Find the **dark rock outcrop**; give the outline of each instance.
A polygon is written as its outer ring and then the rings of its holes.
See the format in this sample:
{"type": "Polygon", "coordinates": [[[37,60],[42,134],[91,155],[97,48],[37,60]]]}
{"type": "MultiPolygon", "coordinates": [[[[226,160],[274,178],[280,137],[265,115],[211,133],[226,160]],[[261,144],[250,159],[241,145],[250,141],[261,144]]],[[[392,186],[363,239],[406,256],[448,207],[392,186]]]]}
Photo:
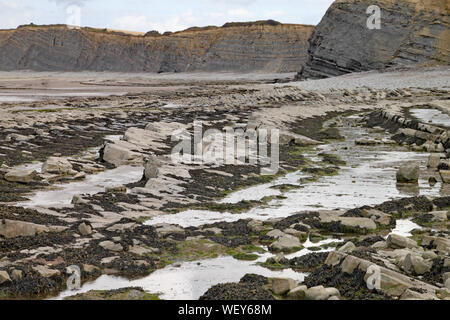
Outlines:
{"type": "Polygon", "coordinates": [[[311,36],[309,54],[307,65],[303,67],[298,76],[299,79],[312,78],[322,78],[354,72],[365,71],[390,67],[423,66],[450,63],[450,56],[449,1],[443,0],[337,0],[331,6],[311,36]],[[366,12],[370,5],[378,5],[381,10],[381,29],[369,29],[366,24],[370,15],[366,12]]]}
{"type": "Polygon", "coordinates": [[[228,25],[224,27],[193,28],[180,32],[161,35],[151,32],[141,35],[103,29],[84,28],[78,29],[71,29],[64,25],[46,26],[27,25],[14,30],[0,30],[0,70],[75,71],[158,72],[214,71],[238,71],[295,72],[306,62],[308,41],[314,27],[301,25],[263,24],[228,25]]]}

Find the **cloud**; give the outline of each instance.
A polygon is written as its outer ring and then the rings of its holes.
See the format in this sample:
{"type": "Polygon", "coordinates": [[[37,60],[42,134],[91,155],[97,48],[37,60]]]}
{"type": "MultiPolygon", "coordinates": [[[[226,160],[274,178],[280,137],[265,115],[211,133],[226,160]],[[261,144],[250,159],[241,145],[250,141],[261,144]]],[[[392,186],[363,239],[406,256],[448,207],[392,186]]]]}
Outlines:
{"type": "Polygon", "coordinates": [[[275,17],[284,15],[286,13],[282,10],[268,10],[264,11],[264,16],[267,18],[275,17]]]}
{"type": "Polygon", "coordinates": [[[91,2],[93,0],[50,0],[50,2],[53,2],[59,5],[68,5],[66,6],[73,5],[84,6],[87,2],[91,2]]]}
{"type": "Polygon", "coordinates": [[[144,32],[154,30],[156,30],[162,33],[166,31],[176,31],[183,30],[191,26],[191,25],[195,20],[189,11],[179,16],[171,16],[161,21],[152,21],[144,15],[129,15],[117,18],[113,21],[114,28],[125,30],[140,31],[144,32]]]}
{"type": "Polygon", "coordinates": [[[231,9],[227,11],[229,17],[230,16],[232,18],[250,18],[254,15],[252,13],[247,10],[243,8],[234,8],[236,9],[231,9]]]}

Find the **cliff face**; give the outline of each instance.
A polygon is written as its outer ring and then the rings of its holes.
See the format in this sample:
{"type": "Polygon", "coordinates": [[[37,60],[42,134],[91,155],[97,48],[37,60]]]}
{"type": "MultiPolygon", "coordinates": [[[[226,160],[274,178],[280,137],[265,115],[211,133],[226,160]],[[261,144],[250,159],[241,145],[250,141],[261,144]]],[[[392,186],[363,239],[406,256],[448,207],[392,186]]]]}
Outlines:
{"type": "Polygon", "coordinates": [[[398,66],[449,64],[450,60],[449,1],[444,0],[339,0],[333,3],[311,36],[309,54],[307,64],[299,74],[299,78],[320,78],[354,72],[398,66]],[[381,9],[381,29],[375,29],[371,30],[367,28],[367,20],[370,15],[365,12],[370,5],[378,5],[381,9]]]}
{"type": "Polygon", "coordinates": [[[162,36],[146,36],[126,35],[86,28],[78,29],[69,29],[65,26],[27,26],[12,30],[0,31],[0,70],[22,70],[27,69],[39,71],[82,71],[155,72],[216,71],[256,71],[279,72],[296,72],[307,60],[308,40],[314,27],[299,25],[251,25],[222,28],[206,28],[198,30],[189,30],[162,36]]]}

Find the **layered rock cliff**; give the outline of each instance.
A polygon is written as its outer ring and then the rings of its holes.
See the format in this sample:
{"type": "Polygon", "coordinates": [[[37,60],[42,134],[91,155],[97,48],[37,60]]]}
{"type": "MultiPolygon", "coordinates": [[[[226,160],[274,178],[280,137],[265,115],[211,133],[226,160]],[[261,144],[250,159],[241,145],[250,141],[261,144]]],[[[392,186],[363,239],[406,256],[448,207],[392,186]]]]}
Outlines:
{"type": "Polygon", "coordinates": [[[0,70],[73,71],[93,70],[97,71],[140,72],[228,71],[236,71],[297,72],[307,59],[308,40],[313,30],[314,26],[271,24],[250,24],[224,27],[195,28],[167,35],[160,35],[151,32],[146,35],[131,35],[90,28],[70,29],[65,26],[24,26],[17,29],[0,31],[0,70]]]}
{"type": "Polygon", "coordinates": [[[450,64],[450,43],[449,14],[450,2],[446,0],[337,0],[330,7],[310,38],[310,46],[307,64],[299,74],[299,78],[320,78],[354,72],[393,67],[450,64]],[[381,29],[368,29],[367,20],[370,15],[365,12],[370,5],[378,5],[381,10],[381,29]]]}

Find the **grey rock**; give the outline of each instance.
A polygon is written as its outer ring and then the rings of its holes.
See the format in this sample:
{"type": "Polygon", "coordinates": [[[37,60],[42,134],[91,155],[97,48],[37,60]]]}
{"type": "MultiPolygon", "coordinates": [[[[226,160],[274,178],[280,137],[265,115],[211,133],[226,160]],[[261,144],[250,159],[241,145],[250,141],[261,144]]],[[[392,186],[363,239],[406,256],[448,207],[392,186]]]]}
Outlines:
{"type": "Polygon", "coordinates": [[[23,274],[22,270],[14,269],[11,272],[11,278],[16,281],[20,280],[21,278],[22,280],[23,274]]]}
{"type": "Polygon", "coordinates": [[[51,269],[41,265],[36,266],[32,267],[33,270],[39,273],[42,277],[46,278],[50,278],[55,276],[59,276],[60,275],[60,271],[58,270],[51,269]]]}
{"type": "Polygon", "coordinates": [[[0,271],[0,285],[6,282],[11,282],[11,279],[8,273],[9,272],[4,271],[0,271]]]}
{"type": "Polygon", "coordinates": [[[78,230],[82,236],[87,236],[92,234],[92,227],[89,225],[83,222],[78,226],[78,230]]]}
{"type": "Polygon", "coordinates": [[[272,290],[274,294],[279,295],[283,295],[287,293],[293,289],[297,286],[297,282],[295,280],[288,278],[273,278],[272,281],[272,290]]]}
{"type": "Polygon", "coordinates": [[[250,220],[247,225],[248,228],[252,231],[257,233],[260,232],[264,231],[266,229],[262,221],[256,220],[250,220]]]}
{"type": "Polygon", "coordinates": [[[356,246],[352,243],[354,242],[349,241],[337,250],[338,252],[347,253],[354,251],[356,248],[356,246]]]}
{"type": "Polygon", "coordinates": [[[440,162],[440,153],[431,153],[428,159],[427,167],[429,168],[436,169],[438,166],[440,162]]]}
{"type": "Polygon", "coordinates": [[[89,274],[95,273],[96,272],[101,270],[97,267],[92,265],[87,264],[83,264],[82,266],[83,270],[84,271],[89,274]]]}
{"type": "Polygon", "coordinates": [[[422,275],[431,270],[432,265],[432,261],[424,260],[421,256],[414,254],[409,253],[411,254],[406,255],[403,265],[405,271],[413,272],[418,275],[422,275]]]}
{"type": "Polygon", "coordinates": [[[358,267],[360,263],[359,259],[356,259],[355,257],[348,255],[344,260],[341,265],[342,272],[349,274],[352,274],[357,267],[358,269],[358,267]]]}
{"type": "Polygon", "coordinates": [[[116,141],[113,143],[107,143],[104,148],[103,153],[103,160],[108,163],[118,166],[127,164],[140,163],[142,162],[143,157],[140,153],[133,151],[136,147],[128,142],[124,141],[116,141]]]}
{"type": "Polygon", "coordinates": [[[403,0],[400,5],[396,2],[384,0],[363,0],[359,1],[347,0],[340,0],[333,3],[315,29],[310,39],[309,57],[306,65],[298,75],[298,79],[311,78],[321,78],[340,75],[348,73],[379,69],[390,66],[398,67],[425,64],[448,64],[450,56],[439,48],[439,43],[443,43],[447,37],[446,29],[448,10],[446,2],[428,1],[420,6],[416,0],[403,0]],[[372,5],[378,5],[382,10],[381,29],[370,30],[367,26],[369,16],[365,11],[372,5]],[[429,42],[430,35],[434,40],[429,42]]]}
{"type": "Polygon", "coordinates": [[[100,242],[99,245],[106,250],[117,252],[119,252],[123,251],[123,248],[121,244],[119,243],[115,243],[111,241],[102,241],[104,242],[100,242]]]}
{"type": "Polygon", "coordinates": [[[152,157],[148,159],[145,165],[144,173],[146,180],[152,179],[154,178],[158,178],[159,174],[159,169],[161,165],[160,161],[155,157],[152,157]]]}
{"type": "Polygon", "coordinates": [[[285,235],[281,237],[276,241],[269,246],[269,250],[276,251],[289,252],[297,249],[297,250],[301,249],[301,244],[298,238],[290,235],[285,235]]]}
{"type": "Polygon", "coordinates": [[[46,232],[51,232],[50,228],[45,226],[32,223],[14,220],[2,219],[4,220],[0,220],[0,235],[8,239],[17,237],[34,236],[41,233],[46,232]]]}
{"type": "Polygon", "coordinates": [[[67,159],[58,157],[51,157],[46,160],[42,167],[42,173],[61,174],[67,174],[72,173],[73,169],[72,165],[67,159]]]}
{"type": "Polygon", "coordinates": [[[285,235],[286,235],[285,233],[280,230],[276,229],[270,231],[265,235],[271,238],[277,239],[284,236],[285,235]]]}
{"type": "Polygon", "coordinates": [[[313,287],[306,290],[305,297],[306,300],[328,300],[331,296],[335,296],[339,297],[340,295],[338,290],[334,288],[325,288],[322,286],[315,286],[317,287],[313,287]]]}
{"type": "Polygon", "coordinates": [[[35,180],[37,176],[37,174],[35,170],[11,170],[4,175],[4,179],[10,182],[29,183],[35,180]]]}
{"type": "Polygon", "coordinates": [[[158,224],[160,225],[155,225],[157,234],[160,236],[164,237],[164,236],[172,234],[185,234],[185,230],[182,228],[174,225],[164,224],[158,224]]]}
{"type": "Polygon", "coordinates": [[[260,70],[270,72],[298,72],[299,66],[304,65],[307,57],[308,41],[314,26],[291,25],[285,26],[281,24],[273,25],[268,23],[261,25],[237,25],[214,29],[210,28],[195,31],[189,30],[175,34],[156,36],[138,36],[125,33],[117,34],[99,29],[70,29],[64,26],[52,26],[36,28],[32,26],[24,26],[15,30],[0,31],[0,50],[3,54],[0,58],[0,70],[73,71],[151,72],[224,71],[236,71],[247,72],[260,70]]]}
{"type": "Polygon", "coordinates": [[[303,285],[301,286],[299,286],[293,289],[288,292],[287,297],[292,300],[304,300],[306,295],[307,286],[303,285]]]}
{"type": "Polygon", "coordinates": [[[336,251],[331,251],[328,255],[326,261],[325,259],[325,264],[332,267],[339,265],[343,258],[344,258],[344,254],[340,253],[336,251]]]}
{"type": "Polygon", "coordinates": [[[418,247],[417,242],[413,240],[400,235],[394,234],[390,234],[387,239],[387,245],[392,248],[414,248],[418,247]]]}
{"type": "Polygon", "coordinates": [[[409,164],[402,165],[397,172],[396,177],[398,183],[416,183],[418,182],[420,169],[419,165],[415,163],[407,163],[409,164]]]}

